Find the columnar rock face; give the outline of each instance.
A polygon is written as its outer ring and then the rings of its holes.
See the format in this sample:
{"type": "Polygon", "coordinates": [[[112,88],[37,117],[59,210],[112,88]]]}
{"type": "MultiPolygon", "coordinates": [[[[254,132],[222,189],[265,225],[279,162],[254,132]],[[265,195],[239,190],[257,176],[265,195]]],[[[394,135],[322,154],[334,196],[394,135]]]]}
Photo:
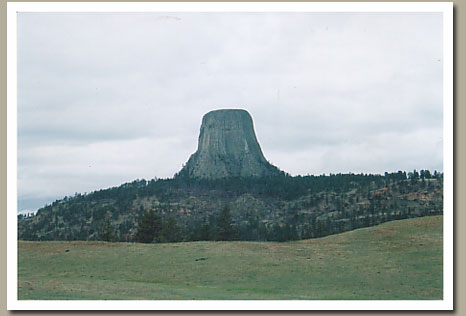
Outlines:
{"type": "Polygon", "coordinates": [[[272,176],[280,174],[279,169],[267,162],[264,157],[255,135],[252,118],[247,111],[238,109],[213,110],[203,116],[197,151],[190,158],[179,174],[185,176],[196,178],[215,179],[229,177],[263,177],[272,176]]]}

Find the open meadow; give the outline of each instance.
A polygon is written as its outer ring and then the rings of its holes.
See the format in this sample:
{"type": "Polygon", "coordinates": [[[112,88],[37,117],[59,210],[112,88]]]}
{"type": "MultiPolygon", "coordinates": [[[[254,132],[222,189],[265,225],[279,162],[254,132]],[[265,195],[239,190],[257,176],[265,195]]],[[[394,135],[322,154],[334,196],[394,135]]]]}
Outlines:
{"type": "Polygon", "coordinates": [[[323,238],[279,243],[273,242],[194,242],[151,244],[94,242],[18,242],[18,298],[22,300],[168,300],[235,299],[370,300],[394,300],[443,299],[442,215],[425,217],[388,222],[377,226],[359,229],[323,238]]]}

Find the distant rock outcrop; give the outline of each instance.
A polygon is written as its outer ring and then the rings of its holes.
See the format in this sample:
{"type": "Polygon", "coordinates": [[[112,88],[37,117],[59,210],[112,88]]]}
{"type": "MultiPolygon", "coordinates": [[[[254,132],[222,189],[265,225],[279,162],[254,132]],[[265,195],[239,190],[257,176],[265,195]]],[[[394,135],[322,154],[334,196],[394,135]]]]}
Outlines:
{"type": "Polygon", "coordinates": [[[215,179],[230,177],[266,177],[278,175],[282,172],[276,167],[270,164],[264,157],[255,135],[252,118],[247,111],[239,109],[226,109],[212,111],[204,115],[202,122],[197,150],[190,158],[178,175],[194,178],[215,179]]]}

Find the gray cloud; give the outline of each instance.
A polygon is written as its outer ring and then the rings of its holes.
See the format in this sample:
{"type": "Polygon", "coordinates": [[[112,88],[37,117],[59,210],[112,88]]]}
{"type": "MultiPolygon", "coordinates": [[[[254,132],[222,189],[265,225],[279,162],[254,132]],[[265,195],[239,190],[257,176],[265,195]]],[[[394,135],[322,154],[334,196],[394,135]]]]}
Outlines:
{"type": "Polygon", "coordinates": [[[443,87],[442,18],[441,13],[167,13],[19,13],[18,20],[18,188],[20,205],[40,207],[45,199],[53,200],[67,195],[113,186],[138,178],[171,177],[196,149],[202,115],[215,108],[245,108],[253,115],[257,135],[265,156],[282,169],[293,174],[313,174],[345,172],[378,172],[427,168],[442,170],[443,87]]]}

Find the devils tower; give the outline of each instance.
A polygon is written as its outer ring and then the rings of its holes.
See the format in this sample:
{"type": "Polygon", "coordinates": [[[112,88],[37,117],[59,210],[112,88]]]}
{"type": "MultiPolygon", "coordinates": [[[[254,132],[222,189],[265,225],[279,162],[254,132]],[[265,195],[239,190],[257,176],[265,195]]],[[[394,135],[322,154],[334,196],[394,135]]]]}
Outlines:
{"type": "Polygon", "coordinates": [[[239,109],[223,109],[209,112],[203,116],[200,132],[197,151],[191,156],[186,164],[179,173],[180,176],[185,176],[193,178],[216,179],[230,177],[266,177],[278,175],[282,173],[278,168],[272,165],[266,160],[258,143],[254,130],[252,118],[247,111],[239,109]]]}

